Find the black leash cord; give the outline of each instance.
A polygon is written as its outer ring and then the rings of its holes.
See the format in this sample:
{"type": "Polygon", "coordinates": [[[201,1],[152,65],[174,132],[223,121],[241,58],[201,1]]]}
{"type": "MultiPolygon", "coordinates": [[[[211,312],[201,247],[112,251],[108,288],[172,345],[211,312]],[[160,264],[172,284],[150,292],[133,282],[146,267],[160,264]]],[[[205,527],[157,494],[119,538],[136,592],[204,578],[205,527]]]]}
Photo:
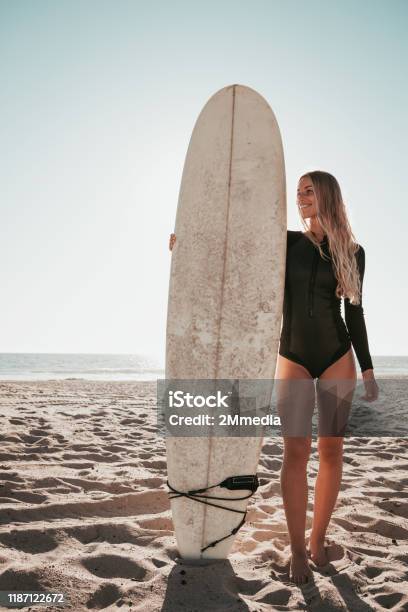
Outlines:
{"type": "MultiPolygon", "coordinates": [[[[252,478],[252,487],[245,487],[245,481],[242,482],[242,488],[246,488],[251,492],[243,497],[231,498],[201,495],[199,494],[219,486],[223,486],[226,481],[210,487],[184,492],[179,491],[171,486],[167,480],[167,485],[173,494],[174,495],[169,494],[169,498],[172,499],[183,497],[214,507],[243,515],[241,522],[231,531],[231,533],[219,539],[212,542],[200,550],[203,552],[209,548],[214,547],[219,543],[236,534],[245,522],[247,511],[243,511],[213,503],[205,500],[229,501],[242,500],[250,498],[256,490],[259,484],[256,476],[252,478]]],[[[234,487],[236,491],[238,487],[234,487]]]]}

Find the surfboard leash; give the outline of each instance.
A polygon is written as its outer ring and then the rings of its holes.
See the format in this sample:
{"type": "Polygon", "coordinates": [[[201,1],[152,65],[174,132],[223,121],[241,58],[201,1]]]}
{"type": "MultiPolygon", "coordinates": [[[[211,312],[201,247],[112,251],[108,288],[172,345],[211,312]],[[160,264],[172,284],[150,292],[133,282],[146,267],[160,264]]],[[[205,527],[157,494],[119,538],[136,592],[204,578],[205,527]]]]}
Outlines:
{"type": "Polygon", "coordinates": [[[210,543],[200,550],[203,552],[209,548],[214,547],[219,543],[236,534],[246,521],[247,510],[243,511],[213,503],[205,500],[230,501],[235,501],[248,499],[254,494],[259,486],[259,481],[257,475],[242,475],[229,477],[217,484],[209,487],[183,492],[177,490],[169,484],[167,479],[167,485],[170,490],[169,499],[173,499],[183,497],[211,506],[239,514],[243,515],[242,520],[230,533],[223,537],[210,543]],[[249,490],[249,494],[241,497],[233,498],[203,495],[201,494],[217,487],[226,488],[230,490],[249,490]]]}

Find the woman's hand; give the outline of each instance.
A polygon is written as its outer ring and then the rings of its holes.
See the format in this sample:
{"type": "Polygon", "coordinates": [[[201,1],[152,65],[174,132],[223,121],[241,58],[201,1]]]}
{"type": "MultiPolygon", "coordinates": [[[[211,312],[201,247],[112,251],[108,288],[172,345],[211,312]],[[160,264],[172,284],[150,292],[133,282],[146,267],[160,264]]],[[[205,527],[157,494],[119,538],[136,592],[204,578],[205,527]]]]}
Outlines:
{"type": "Polygon", "coordinates": [[[169,250],[172,251],[174,244],[176,240],[176,236],[173,232],[170,236],[169,243],[169,250]]]}
{"type": "Polygon", "coordinates": [[[379,388],[375,379],[374,374],[374,369],[368,369],[361,373],[362,375],[366,391],[365,395],[360,397],[360,399],[371,402],[371,401],[375,401],[378,397],[379,392],[379,388]]]}

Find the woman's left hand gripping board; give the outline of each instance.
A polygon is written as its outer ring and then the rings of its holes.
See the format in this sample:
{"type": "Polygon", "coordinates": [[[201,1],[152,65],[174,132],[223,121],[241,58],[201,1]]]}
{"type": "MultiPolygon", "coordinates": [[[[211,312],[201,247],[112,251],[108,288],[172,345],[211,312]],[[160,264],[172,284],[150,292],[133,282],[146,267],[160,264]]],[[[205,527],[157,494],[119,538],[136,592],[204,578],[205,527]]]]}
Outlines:
{"type": "Polygon", "coordinates": [[[173,232],[170,236],[169,245],[169,250],[172,251],[174,244],[176,240],[176,236],[173,232]]]}

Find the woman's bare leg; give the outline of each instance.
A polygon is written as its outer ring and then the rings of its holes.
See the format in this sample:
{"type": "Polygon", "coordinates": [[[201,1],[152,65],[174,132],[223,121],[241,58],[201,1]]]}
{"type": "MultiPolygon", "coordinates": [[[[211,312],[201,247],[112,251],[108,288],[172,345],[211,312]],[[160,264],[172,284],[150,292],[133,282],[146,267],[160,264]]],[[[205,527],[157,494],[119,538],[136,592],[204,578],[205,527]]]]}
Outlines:
{"type": "MultiPolygon", "coordinates": [[[[311,443],[311,437],[301,436],[284,436],[284,454],[280,482],[292,553],[290,563],[290,578],[297,584],[305,583],[312,574],[308,562],[305,541],[305,531],[308,494],[307,473],[307,464],[310,453],[311,443]]],[[[300,382],[300,387],[307,385],[309,392],[309,406],[304,405],[303,408],[310,411],[311,397],[314,406],[314,381],[303,367],[279,355],[275,378],[279,380],[276,386],[278,402],[278,408],[281,418],[289,413],[288,426],[297,424],[293,422],[292,413],[302,409],[302,400],[296,401],[296,383],[291,383],[295,379],[307,379],[300,382]],[[285,395],[287,401],[280,401],[285,395]],[[311,384],[313,388],[312,397],[311,395],[311,384]],[[287,411],[283,416],[282,411],[287,411]]]]}
{"type": "Polygon", "coordinates": [[[310,453],[311,438],[285,438],[284,457],[281,472],[281,488],[292,553],[290,573],[294,582],[302,583],[307,581],[307,576],[312,575],[308,564],[305,537],[307,503],[308,499],[307,464],[310,453]]]}
{"type": "MultiPolygon", "coordinates": [[[[318,436],[319,468],[315,486],[313,522],[309,545],[312,559],[316,565],[324,565],[328,563],[327,552],[324,545],[326,532],[338,495],[342,477],[343,455],[343,436],[318,436]]],[[[347,407],[350,408],[356,380],[356,371],[354,359],[351,350],[347,353],[325,371],[319,379],[321,389],[318,393],[318,404],[320,396],[319,419],[324,409],[331,410],[333,399],[333,389],[337,390],[338,395],[337,404],[339,408],[338,421],[347,420],[347,407]],[[324,393],[328,394],[331,385],[330,399],[324,400],[324,393]]]]}

